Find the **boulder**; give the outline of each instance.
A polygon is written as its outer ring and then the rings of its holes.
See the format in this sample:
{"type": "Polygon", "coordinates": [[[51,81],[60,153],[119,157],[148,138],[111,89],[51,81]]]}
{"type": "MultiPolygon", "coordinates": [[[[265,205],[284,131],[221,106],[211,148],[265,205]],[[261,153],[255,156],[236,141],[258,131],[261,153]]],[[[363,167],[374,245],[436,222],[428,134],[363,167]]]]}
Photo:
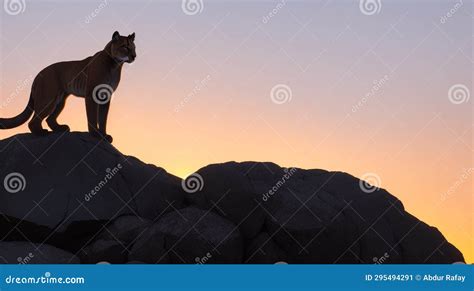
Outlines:
{"type": "Polygon", "coordinates": [[[46,244],[34,244],[29,242],[17,241],[15,242],[0,242],[0,263],[5,264],[79,264],[80,262],[76,256],[68,252],[46,244]]]}
{"type": "Polygon", "coordinates": [[[103,261],[116,264],[123,263],[127,262],[128,250],[126,246],[119,241],[115,240],[108,240],[100,239],[95,241],[80,251],[79,255],[83,263],[94,264],[103,261]]]}
{"type": "Polygon", "coordinates": [[[128,261],[140,261],[145,263],[154,264],[160,263],[161,264],[169,263],[169,258],[168,253],[165,249],[165,235],[156,228],[152,228],[148,229],[141,235],[137,239],[132,248],[128,257],[128,261]]]}
{"type": "MultiPolygon", "coordinates": [[[[207,210],[203,210],[193,207],[190,207],[169,213],[162,218],[151,227],[144,238],[146,240],[150,237],[154,237],[154,241],[160,244],[163,238],[165,252],[159,259],[167,255],[170,263],[233,263],[242,263],[243,249],[242,239],[237,227],[232,223],[214,213],[207,210]]],[[[156,245],[151,243],[144,246],[149,248],[149,254],[156,250],[156,245]]]]}
{"type": "Polygon", "coordinates": [[[171,209],[170,204],[177,209],[183,206],[184,196],[181,187],[181,179],[167,173],[164,169],[144,163],[133,157],[123,155],[109,143],[96,139],[85,133],[53,133],[41,138],[30,134],[21,134],[0,141],[0,177],[8,181],[8,187],[0,187],[0,213],[52,228],[58,231],[64,231],[71,222],[86,220],[111,220],[122,215],[134,215],[153,220],[171,209]]]}
{"type": "Polygon", "coordinates": [[[273,264],[284,261],[288,261],[287,255],[273,240],[267,233],[261,233],[249,243],[246,249],[245,263],[254,264],[273,264]]]}
{"type": "Polygon", "coordinates": [[[141,235],[146,229],[152,225],[152,221],[142,217],[129,215],[125,215],[117,218],[110,222],[100,233],[97,237],[98,239],[119,241],[122,244],[128,247],[133,245],[137,239],[141,237],[141,235]]]}
{"type": "MultiPolygon", "coordinates": [[[[384,263],[451,263],[464,260],[462,254],[442,236],[438,230],[427,225],[406,212],[401,202],[382,188],[368,194],[360,187],[360,180],[346,173],[320,170],[306,170],[295,168],[283,168],[271,163],[246,162],[240,163],[232,162],[208,166],[198,171],[203,178],[204,186],[200,192],[187,194],[187,199],[225,217],[237,225],[248,241],[256,245],[262,238],[255,233],[266,233],[272,240],[287,256],[288,263],[373,263],[384,256],[384,263]],[[258,216],[250,218],[252,213],[258,213],[258,216]]],[[[270,249],[277,249],[270,244],[270,249]]],[[[247,245],[247,250],[253,249],[247,245]]]]}
{"type": "MultiPolygon", "coordinates": [[[[464,262],[463,256],[437,229],[426,224],[406,211],[401,201],[383,189],[374,188],[370,193],[362,188],[360,180],[346,173],[315,169],[283,168],[273,163],[250,162],[214,164],[202,168],[185,181],[167,173],[164,169],[146,164],[133,157],[123,155],[111,145],[91,137],[86,133],[54,133],[44,137],[22,134],[0,141],[0,178],[3,182],[0,192],[0,240],[3,247],[3,261],[11,262],[28,255],[32,246],[41,246],[52,261],[78,262],[76,253],[84,264],[104,261],[115,263],[137,262],[152,263],[277,263],[447,263],[464,262]]],[[[46,262],[48,257],[35,256],[37,261],[46,262]]]]}
{"type": "Polygon", "coordinates": [[[249,180],[239,168],[237,163],[231,162],[232,163],[210,165],[199,170],[197,172],[202,178],[203,183],[202,190],[192,193],[187,194],[187,199],[193,203],[204,209],[209,209],[238,225],[242,235],[246,238],[250,238],[254,237],[261,231],[264,221],[264,213],[255,200],[256,194],[249,180]]]}

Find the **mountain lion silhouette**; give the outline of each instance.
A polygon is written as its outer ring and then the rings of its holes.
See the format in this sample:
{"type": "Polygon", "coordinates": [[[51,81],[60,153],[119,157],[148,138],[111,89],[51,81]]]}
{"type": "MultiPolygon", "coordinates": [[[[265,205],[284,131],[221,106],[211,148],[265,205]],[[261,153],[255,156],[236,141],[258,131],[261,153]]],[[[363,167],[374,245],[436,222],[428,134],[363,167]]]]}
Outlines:
{"type": "Polygon", "coordinates": [[[12,118],[0,118],[0,129],[8,129],[20,126],[24,123],[34,114],[28,125],[31,132],[37,135],[46,135],[49,131],[42,128],[42,121],[46,118],[47,125],[54,131],[70,131],[69,126],[58,124],[57,119],[64,108],[67,97],[71,94],[85,99],[89,133],[99,138],[103,138],[110,142],[114,139],[106,131],[107,120],[112,94],[117,88],[120,82],[122,66],[125,62],[130,63],[136,59],[135,43],[135,32],[127,36],[121,36],[119,32],[115,31],[110,42],[106,45],[104,49],[91,56],[79,61],[68,61],[55,63],[42,70],[35,78],[33,82],[29,101],[23,112],[12,118]]]}

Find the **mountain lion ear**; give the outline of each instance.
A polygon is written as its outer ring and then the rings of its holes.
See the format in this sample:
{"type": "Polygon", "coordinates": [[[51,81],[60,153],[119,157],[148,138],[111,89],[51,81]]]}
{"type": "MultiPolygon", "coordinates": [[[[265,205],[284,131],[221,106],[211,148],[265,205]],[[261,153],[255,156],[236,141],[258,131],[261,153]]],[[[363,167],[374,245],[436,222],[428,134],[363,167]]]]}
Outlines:
{"type": "Polygon", "coordinates": [[[135,40],[135,32],[130,35],[127,37],[133,41],[135,40]]]}
{"type": "Polygon", "coordinates": [[[113,33],[112,40],[118,40],[120,36],[119,32],[117,31],[116,31],[113,33]]]}

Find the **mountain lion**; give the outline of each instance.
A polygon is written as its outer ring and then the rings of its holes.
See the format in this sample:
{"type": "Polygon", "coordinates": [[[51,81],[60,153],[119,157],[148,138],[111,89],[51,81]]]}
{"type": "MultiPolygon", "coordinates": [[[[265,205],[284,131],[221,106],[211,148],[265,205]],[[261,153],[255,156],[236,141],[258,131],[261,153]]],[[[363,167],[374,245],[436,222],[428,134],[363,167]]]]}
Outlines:
{"type": "Polygon", "coordinates": [[[34,79],[28,104],[24,111],[14,118],[0,118],[0,129],[8,129],[20,126],[28,120],[34,112],[33,117],[28,125],[31,132],[37,135],[45,135],[49,132],[42,127],[42,121],[46,118],[47,125],[54,131],[69,131],[69,126],[58,124],[57,119],[59,115],[64,108],[67,97],[71,94],[85,99],[89,133],[96,137],[103,138],[112,143],[112,137],[106,132],[107,118],[112,94],[118,86],[120,81],[123,62],[132,63],[136,57],[134,40],[135,33],[128,36],[121,36],[117,31],[113,33],[112,39],[103,50],[98,52],[94,55],[79,61],[69,61],[52,64],[41,71],[34,79]]]}

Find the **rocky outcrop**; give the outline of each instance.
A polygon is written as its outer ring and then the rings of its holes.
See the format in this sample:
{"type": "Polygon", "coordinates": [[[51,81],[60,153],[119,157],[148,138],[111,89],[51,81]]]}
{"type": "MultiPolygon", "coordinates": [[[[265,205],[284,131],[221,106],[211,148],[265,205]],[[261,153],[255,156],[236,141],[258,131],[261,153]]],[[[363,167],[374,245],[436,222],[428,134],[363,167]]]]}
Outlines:
{"type": "Polygon", "coordinates": [[[34,244],[29,242],[17,241],[15,242],[0,242],[0,264],[77,264],[81,261],[74,255],[58,248],[44,244],[34,244]]]}
{"type": "MultiPolygon", "coordinates": [[[[281,167],[272,163],[247,162],[210,165],[199,170],[184,181],[155,166],[145,164],[130,156],[125,156],[108,143],[98,141],[85,133],[65,133],[39,137],[28,134],[19,135],[0,141],[0,178],[5,182],[0,189],[0,227],[1,249],[14,254],[29,253],[30,244],[47,248],[51,261],[64,262],[64,255],[56,252],[57,248],[71,255],[67,262],[97,263],[105,261],[112,263],[272,263],[278,262],[297,263],[449,263],[464,261],[462,254],[435,228],[429,226],[407,212],[400,201],[383,189],[364,190],[358,179],[346,173],[281,167]]],[[[17,263],[17,257],[4,256],[7,263],[17,263]]]]}
{"type": "Polygon", "coordinates": [[[3,214],[23,219],[56,229],[66,229],[73,221],[94,220],[109,220],[125,214],[137,215],[150,219],[155,219],[171,209],[170,204],[177,208],[182,207],[183,197],[179,178],[168,174],[164,169],[145,164],[133,157],[123,155],[107,142],[100,142],[85,133],[53,134],[47,137],[39,137],[29,134],[18,135],[0,142],[1,178],[13,173],[10,177],[11,184],[16,177],[22,188],[15,189],[15,184],[10,185],[10,190],[0,187],[0,210],[3,214]]]}

